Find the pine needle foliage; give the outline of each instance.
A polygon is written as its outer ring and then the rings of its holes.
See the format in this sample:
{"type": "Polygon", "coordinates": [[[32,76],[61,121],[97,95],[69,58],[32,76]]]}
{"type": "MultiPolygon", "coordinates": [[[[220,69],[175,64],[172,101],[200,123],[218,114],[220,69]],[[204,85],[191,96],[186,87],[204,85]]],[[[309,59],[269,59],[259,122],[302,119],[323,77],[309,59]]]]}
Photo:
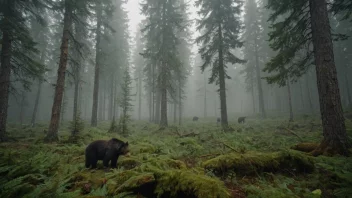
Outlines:
{"type": "MultiPolygon", "coordinates": [[[[285,0],[268,0],[267,8],[272,12],[269,18],[269,22],[271,23],[271,31],[269,34],[270,47],[277,53],[265,66],[264,71],[271,73],[271,76],[265,78],[269,84],[278,84],[283,86],[286,84],[286,80],[289,79],[293,82],[295,82],[310,69],[310,66],[314,65],[314,59],[312,38],[310,8],[308,0],[299,0],[295,1],[285,0]],[[288,67],[286,69],[282,69],[284,65],[288,67]]],[[[346,39],[346,36],[342,34],[332,34],[334,40],[342,40],[346,39]]]]}
{"type": "Polygon", "coordinates": [[[198,23],[197,30],[205,33],[196,39],[197,43],[203,46],[199,51],[204,62],[200,69],[203,71],[208,67],[212,67],[212,73],[209,82],[219,84],[219,66],[220,61],[224,63],[224,78],[231,79],[226,73],[227,63],[234,64],[243,64],[245,61],[234,55],[232,51],[234,49],[240,48],[244,45],[240,38],[240,32],[242,28],[240,17],[241,9],[243,2],[239,0],[211,1],[213,0],[198,0],[195,5],[201,9],[198,14],[202,16],[202,19],[198,20],[197,25],[198,23]],[[219,57],[219,50],[223,52],[223,57],[219,57]]]}
{"type": "Polygon", "coordinates": [[[119,131],[123,136],[127,136],[128,134],[128,125],[131,121],[131,117],[129,114],[132,109],[133,106],[131,102],[132,102],[132,98],[131,89],[132,80],[128,68],[126,68],[124,74],[123,78],[123,82],[121,86],[121,96],[120,101],[119,103],[122,110],[122,112],[119,123],[119,131]]]}

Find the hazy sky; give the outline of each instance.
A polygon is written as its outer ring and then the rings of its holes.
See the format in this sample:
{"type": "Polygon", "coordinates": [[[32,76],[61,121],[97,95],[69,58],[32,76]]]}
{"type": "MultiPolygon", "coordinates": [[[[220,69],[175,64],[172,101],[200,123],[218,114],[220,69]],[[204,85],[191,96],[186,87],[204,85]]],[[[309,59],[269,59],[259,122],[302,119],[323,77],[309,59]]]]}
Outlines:
{"type": "Polygon", "coordinates": [[[138,23],[141,21],[142,17],[140,13],[139,2],[141,2],[141,0],[128,0],[128,2],[125,7],[128,12],[128,16],[130,21],[129,22],[129,28],[131,33],[131,37],[134,38],[135,33],[137,29],[138,23]]]}

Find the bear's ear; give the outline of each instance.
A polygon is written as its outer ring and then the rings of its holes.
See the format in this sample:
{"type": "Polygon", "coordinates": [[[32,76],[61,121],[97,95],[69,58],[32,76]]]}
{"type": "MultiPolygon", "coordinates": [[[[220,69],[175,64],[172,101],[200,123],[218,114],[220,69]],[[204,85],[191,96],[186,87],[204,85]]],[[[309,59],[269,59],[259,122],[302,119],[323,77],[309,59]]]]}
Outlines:
{"type": "Polygon", "coordinates": [[[128,142],[126,142],[125,145],[128,146],[128,142]]]}

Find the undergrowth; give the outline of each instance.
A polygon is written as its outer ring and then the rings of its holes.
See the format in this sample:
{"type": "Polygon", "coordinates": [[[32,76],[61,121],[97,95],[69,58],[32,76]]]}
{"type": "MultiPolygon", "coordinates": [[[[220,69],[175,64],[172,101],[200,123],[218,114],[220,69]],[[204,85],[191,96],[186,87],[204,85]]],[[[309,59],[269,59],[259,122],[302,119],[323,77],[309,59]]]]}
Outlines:
{"type": "MultiPolygon", "coordinates": [[[[334,157],[318,157],[314,158],[304,153],[291,150],[292,146],[302,142],[319,142],[322,138],[320,121],[310,117],[303,117],[292,124],[280,119],[254,120],[249,119],[246,124],[240,125],[234,122],[229,124],[234,132],[223,132],[216,123],[205,120],[197,122],[187,122],[182,126],[172,126],[164,130],[160,131],[157,125],[139,121],[131,123],[131,132],[128,137],[120,137],[118,133],[108,133],[111,122],[101,122],[97,128],[85,127],[72,141],[70,125],[63,125],[59,130],[60,142],[55,144],[42,144],[47,125],[38,125],[34,128],[13,125],[9,125],[9,135],[18,141],[0,144],[0,197],[137,197],[212,197],[348,197],[352,192],[352,159],[338,156],[334,157]],[[130,143],[131,157],[119,157],[118,169],[105,171],[99,161],[97,170],[89,170],[84,167],[84,149],[92,140],[107,139],[115,137],[130,143]]],[[[347,119],[348,132],[351,137],[352,123],[347,119]]]]}

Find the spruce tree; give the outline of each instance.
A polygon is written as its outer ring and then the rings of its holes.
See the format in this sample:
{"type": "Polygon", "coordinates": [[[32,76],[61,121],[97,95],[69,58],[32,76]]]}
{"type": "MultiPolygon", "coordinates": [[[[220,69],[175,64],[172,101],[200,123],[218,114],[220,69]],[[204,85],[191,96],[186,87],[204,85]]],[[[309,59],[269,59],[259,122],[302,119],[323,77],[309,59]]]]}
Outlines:
{"type": "Polygon", "coordinates": [[[316,155],[330,153],[338,153],[344,155],[349,155],[348,149],[352,147],[348,140],[342,108],[335,64],[331,31],[326,0],[304,0],[296,1],[268,0],[268,8],[274,11],[270,18],[273,24],[273,31],[270,33],[271,47],[279,53],[266,65],[266,70],[270,72],[277,72],[267,80],[273,82],[281,82],[288,78],[292,78],[296,80],[306,72],[311,64],[314,63],[316,71],[320,104],[320,108],[323,126],[323,132],[324,138],[319,147],[312,153],[316,155]],[[289,65],[288,69],[281,72],[282,65],[289,65]]]}
{"type": "MultiPolygon", "coordinates": [[[[180,68],[181,64],[179,58],[177,48],[180,40],[176,33],[184,31],[185,23],[184,17],[181,13],[181,7],[179,2],[174,0],[146,0],[142,5],[142,9],[143,13],[147,18],[148,23],[142,31],[146,34],[147,42],[146,49],[143,53],[144,57],[147,58],[157,65],[156,72],[157,70],[157,101],[160,100],[160,127],[163,128],[168,126],[167,110],[168,93],[173,96],[175,92],[175,88],[173,85],[173,80],[175,79],[175,75],[180,68]],[[161,97],[158,97],[159,93],[161,97]]],[[[158,112],[158,101],[156,108],[158,112]]]]}
{"type": "Polygon", "coordinates": [[[119,125],[119,131],[123,136],[127,136],[128,134],[128,124],[131,120],[129,113],[132,109],[132,101],[131,88],[132,80],[128,68],[126,68],[124,72],[123,81],[123,82],[121,85],[121,97],[119,103],[122,110],[122,114],[121,115],[119,125]]]}
{"type": "MultiPolygon", "coordinates": [[[[247,61],[245,68],[242,72],[246,75],[247,90],[252,92],[252,97],[254,98],[254,87],[257,87],[258,91],[259,100],[259,110],[263,118],[266,118],[266,113],[264,104],[264,100],[261,73],[260,59],[259,54],[263,54],[263,46],[268,43],[263,43],[263,28],[260,27],[260,13],[258,10],[258,6],[256,0],[247,0],[245,6],[245,21],[244,19],[245,30],[243,36],[244,41],[245,41],[243,50],[244,54],[244,57],[247,61]]],[[[253,98],[253,106],[255,106],[254,101],[256,100],[253,98]]]]}
{"type": "Polygon", "coordinates": [[[203,46],[199,51],[204,62],[201,68],[203,72],[207,67],[212,66],[212,74],[209,80],[210,83],[216,83],[219,87],[221,110],[221,123],[224,130],[228,129],[227,107],[226,100],[226,85],[225,80],[231,78],[227,74],[226,70],[228,66],[226,64],[230,63],[231,64],[245,63],[245,61],[235,56],[231,50],[242,47],[243,43],[239,38],[241,29],[242,27],[240,18],[242,3],[240,0],[225,0],[221,1],[205,0],[196,0],[196,6],[200,7],[200,11],[198,13],[202,18],[198,21],[198,25],[197,29],[202,32],[205,32],[195,40],[203,46]]]}
{"type": "Polygon", "coordinates": [[[75,43],[75,39],[71,36],[75,34],[73,34],[72,27],[73,21],[79,20],[78,13],[89,15],[88,7],[90,7],[89,0],[82,0],[76,1],[70,0],[66,0],[62,2],[58,2],[57,1],[58,5],[54,7],[62,8],[62,12],[64,13],[62,35],[61,41],[60,54],[59,65],[57,75],[57,81],[55,87],[54,101],[53,103],[49,128],[45,141],[50,142],[58,141],[58,131],[60,122],[60,118],[65,86],[65,81],[67,69],[67,65],[69,58],[69,44],[75,43]]]}
{"type": "Polygon", "coordinates": [[[36,58],[38,51],[29,30],[28,24],[26,20],[32,17],[37,19],[43,25],[45,21],[39,14],[44,7],[43,2],[38,0],[29,0],[27,1],[15,0],[9,1],[0,1],[0,22],[1,50],[0,66],[1,64],[0,73],[0,141],[7,141],[6,129],[7,115],[10,90],[11,84],[9,79],[13,78],[17,81],[21,81],[27,89],[31,81],[28,79],[41,78],[41,76],[44,71],[44,66],[38,62],[36,58]]]}

